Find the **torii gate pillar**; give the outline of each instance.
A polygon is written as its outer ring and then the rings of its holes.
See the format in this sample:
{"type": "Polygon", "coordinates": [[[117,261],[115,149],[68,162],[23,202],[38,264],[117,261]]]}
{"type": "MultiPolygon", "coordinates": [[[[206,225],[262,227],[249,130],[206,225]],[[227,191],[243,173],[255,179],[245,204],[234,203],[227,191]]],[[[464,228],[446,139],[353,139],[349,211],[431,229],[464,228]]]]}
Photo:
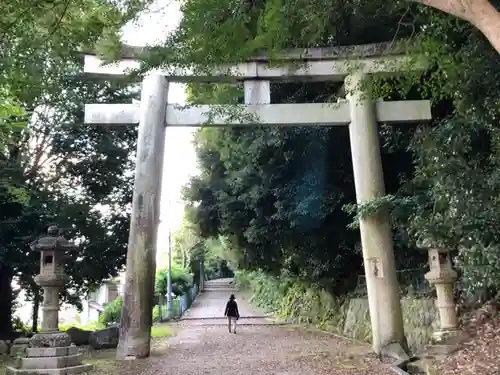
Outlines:
{"type": "MultiPolygon", "coordinates": [[[[388,212],[380,212],[360,219],[360,230],[372,332],[372,345],[375,352],[380,354],[383,349],[390,343],[398,343],[406,345],[396,270],[390,221],[388,212]]],[[[347,97],[349,104],[351,120],[349,127],[350,140],[356,195],[358,205],[385,196],[385,188],[378,132],[378,126],[374,103],[371,96],[371,75],[360,72],[350,74],[345,81],[347,97]]]]}
{"type": "Polygon", "coordinates": [[[118,358],[143,358],[150,356],[150,331],[152,323],[153,294],[155,278],[157,237],[160,215],[160,204],[166,125],[165,116],[168,98],[168,82],[163,75],[151,75],[145,77],[142,83],[135,175],[131,220],[126,265],[126,275],[124,293],[124,300],[120,325],[120,338],[117,353],[118,358]]]}

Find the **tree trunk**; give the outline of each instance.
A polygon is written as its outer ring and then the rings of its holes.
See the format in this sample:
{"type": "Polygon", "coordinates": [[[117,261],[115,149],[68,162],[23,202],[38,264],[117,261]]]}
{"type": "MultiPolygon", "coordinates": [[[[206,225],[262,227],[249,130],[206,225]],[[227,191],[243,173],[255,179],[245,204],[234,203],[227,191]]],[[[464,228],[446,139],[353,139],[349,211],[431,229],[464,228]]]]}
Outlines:
{"type": "Polygon", "coordinates": [[[12,289],[11,285],[12,279],[12,274],[11,270],[0,263],[0,335],[4,334],[8,334],[12,332],[12,289]]]}
{"type": "Polygon", "coordinates": [[[41,297],[38,289],[37,287],[34,291],[33,307],[32,314],[32,332],[37,332],[38,330],[39,306],[40,308],[41,297]]]}
{"type": "Polygon", "coordinates": [[[478,6],[478,14],[477,19],[473,23],[487,38],[491,43],[498,53],[500,53],[500,12],[495,8],[488,1],[483,1],[486,3],[478,6]]]}
{"type": "Polygon", "coordinates": [[[182,264],[183,268],[186,268],[188,264],[188,257],[187,250],[183,249],[181,249],[182,257],[182,264]]]}
{"type": "Polygon", "coordinates": [[[470,22],[483,33],[499,54],[500,52],[500,12],[487,0],[411,0],[440,10],[444,12],[458,17],[470,22]]]}

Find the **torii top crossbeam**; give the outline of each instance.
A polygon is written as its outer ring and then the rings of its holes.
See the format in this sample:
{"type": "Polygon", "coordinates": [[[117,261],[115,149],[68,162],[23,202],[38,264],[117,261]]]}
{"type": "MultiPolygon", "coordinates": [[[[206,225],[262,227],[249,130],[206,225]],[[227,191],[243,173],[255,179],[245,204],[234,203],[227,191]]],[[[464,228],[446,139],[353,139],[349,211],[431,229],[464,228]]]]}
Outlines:
{"type": "MultiPolygon", "coordinates": [[[[282,55],[272,59],[273,62],[283,62],[282,66],[271,65],[269,57],[264,53],[254,56],[245,62],[216,68],[204,73],[193,73],[185,69],[159,69],[151,72],[167,76],[170,82],[232,82],[248,80],[297,81],[343,81],[350,71],[355,70],[365,73],[386,73],[393,74],[405,65],[405,69],[420,70],[425,69],[425,63],[405,55],[389,43],[377,43],[364,45],[341,47],[302,49],[293,49],[285,51],[282,55]]],[[[84,72],[89,75],[111,78],[118,78],[140,67],[140,57],[147,53],[147,48],[142,47],[122,46],[121,61],[110,64],[104,64],[102,59],[94,54],[86,54],[84,72]]]]}

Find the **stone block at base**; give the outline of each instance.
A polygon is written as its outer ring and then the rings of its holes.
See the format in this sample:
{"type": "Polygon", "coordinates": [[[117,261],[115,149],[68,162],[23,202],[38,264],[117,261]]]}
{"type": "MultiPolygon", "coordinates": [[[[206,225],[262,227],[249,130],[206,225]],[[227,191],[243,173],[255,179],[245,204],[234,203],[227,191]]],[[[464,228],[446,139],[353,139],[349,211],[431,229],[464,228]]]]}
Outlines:
{"type": "Polygon", "coordinates": [[[78,354],[74,355],[55,357],[34,357],[22,358],[22,363],[21,368],[26,369],[58,369],[62,368],[73,367],[81,365],[83,354],[78,354]]]}
{"type": "Polygon", "coordinates": [[[432,336],[432,343],[437,344],[454,344],[460,342],[462,338],[462,331],[461,331],[457,329],[452,329],[454,330],[439,330],[434,332],[432,336]]]}
{"type": "Polygon", "coordinates": [[[26,350],[30,345],[30,339],[26,337],[21,337],[14,340],[10,349],[10,356],[16,358],[20,357],[21,356],[25,357],[26,350]]]}
{"type": "Polygon", "coordinates": [[[10,356],[15,358],[21,356],[21,355],[24,356],[28,347],[27,345],[19,345],[13,344],[10,349],[10,356]]]}
{"type": "Polygon", "coordinates": [[[80,374],[91,371],[94,366],[86,364],[77,366],[58,369],[17,369],[9,367],[6,368],[5,375],[65,375],[80,374]]]}
{"type": "Polygon", "coordinates": [[[381,351],[382,356],[404,361],[409,359],[410,358],[407,353],[404,349],[401,344],[397,343],[392,343],[383,347],[381,351]]]}
{"type": "Polygon", "coordinates": [[[432,361],[428,359],[420,359],[413,362],[408,363],[406,369],[407,373],[414,374],[428,374],[428,372],[429,366],[432,361]]]}
{"type": "Polygon", "coordinates": [[[64,347],[42,348],[27,348],[26,353],[27,357],[53,357],[68,356],[78,354],[78,348],[75,346],[67,346],[69,347],[64,347]]]}

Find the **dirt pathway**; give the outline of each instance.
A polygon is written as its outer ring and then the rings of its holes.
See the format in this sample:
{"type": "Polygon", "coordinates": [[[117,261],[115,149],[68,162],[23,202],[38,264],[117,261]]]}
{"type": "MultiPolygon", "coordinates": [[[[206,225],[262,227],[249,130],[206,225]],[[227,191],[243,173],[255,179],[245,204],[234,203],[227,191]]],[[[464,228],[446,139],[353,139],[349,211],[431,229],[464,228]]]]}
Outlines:
{"type": "MultiPolygon", "coordinates": [[[[147,360],[147,370],[140,369],[140,375],[188,375],[193,374],[202,375],[303,375],[392,374],[391,370],[372,356],[368,347],[352,345],[345,341],[324,333],[309,331],[295,327],[274,325],[260,313],[253,310],[249,304],[236,293],[241,315],[240,326],[237,334],[230,334],[227,330],[223,316],[225,302],[232,291],[228,288],[219,287],[213,288],[208,287],[203,295],[198,300],[184,320],[179,323],[177,336],[168,339],[166,350],[160,356],[153,356],[147,360]]],[[[130,373],[138,374],[138,368],[131,364],[130,373]]]]}

